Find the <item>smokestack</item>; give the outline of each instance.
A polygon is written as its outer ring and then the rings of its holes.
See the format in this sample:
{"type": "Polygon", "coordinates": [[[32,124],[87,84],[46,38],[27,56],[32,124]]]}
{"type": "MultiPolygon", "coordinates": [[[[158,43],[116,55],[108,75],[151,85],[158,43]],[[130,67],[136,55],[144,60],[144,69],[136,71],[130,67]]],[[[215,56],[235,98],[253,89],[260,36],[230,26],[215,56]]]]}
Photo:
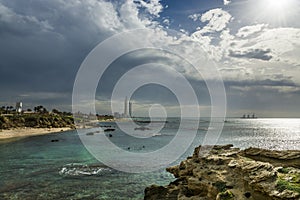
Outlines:
{"type": "Polygon", "coordinates": [[[124,108],[124,116],[127,117],[128,115],[128,103],[127,96],[125,97],[124,108]]]}
{"type": "Polygon", "coordinates": [[[129,101],[129,117],[132,117],[132,102],[129,101]]]}

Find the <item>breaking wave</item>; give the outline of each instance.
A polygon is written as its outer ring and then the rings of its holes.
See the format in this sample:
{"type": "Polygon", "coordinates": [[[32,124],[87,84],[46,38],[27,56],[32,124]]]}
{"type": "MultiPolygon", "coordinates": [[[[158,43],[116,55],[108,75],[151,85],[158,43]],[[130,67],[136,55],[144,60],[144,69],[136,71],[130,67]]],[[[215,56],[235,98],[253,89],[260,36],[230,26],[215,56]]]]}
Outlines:
{"type": "Polygon", "coordinates": [[[99,176],[114,172],[112,171],[114,170],[103,165],[89,165],[77,163],[71,163],[63,166],[59,172],[60,175],[66,177],[72,177],[91,176],[99,176]]]}

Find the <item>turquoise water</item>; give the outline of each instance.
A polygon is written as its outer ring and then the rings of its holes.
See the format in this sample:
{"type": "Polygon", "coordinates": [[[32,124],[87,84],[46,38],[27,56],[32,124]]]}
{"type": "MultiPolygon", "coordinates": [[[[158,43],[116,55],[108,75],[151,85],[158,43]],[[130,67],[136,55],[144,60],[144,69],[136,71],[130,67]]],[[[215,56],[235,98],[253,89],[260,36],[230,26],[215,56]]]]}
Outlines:
{"type": "MultiPolygon", "coordinates": [[[[105,166],[95,159],[84,147],[79,138],[76,131],[71,131],[67,132],[26,138],[13,142],[0,144],[0,199],[118,199],[143,199],[144,188],[152,184],[164,185],[175,179],[173,176],[167,173],[164,169],[154,172],[133,174],[116,171],[105,166]],[[50,142],[53,140],[58,140],[58,142],[50,142]]],[[[224,125],[222,133],[217,144],[226,144],[231,143],[238,147],[243,148],[252,146],[271,149],[300,149],[300,119],[228,119],[224,125]]],[[[159,135],[155,135],[149,139],[137,139],[126,135],[113,123],[104,123],[100,124],[115,127],[116,131],[110,133],[113,135],[110,140],[121,148],[137,152],[153,151],[164,146],[173,139],[179,124],[179,120],[171,118],[159,135]]],[[[176,164],[191,154],[195,146],[201,144],[208,128],[209,122],[204,120],[200,122],[200,127],[197,131],[197,135],[189,150],[182,155],[180,159],[172,164],[176,164]]],[[[188,124],[185,126],[186,134],[195,127],[190,127],[188,124]]],[[[102,133],[108,135],[109,133],[102,133]]]]}

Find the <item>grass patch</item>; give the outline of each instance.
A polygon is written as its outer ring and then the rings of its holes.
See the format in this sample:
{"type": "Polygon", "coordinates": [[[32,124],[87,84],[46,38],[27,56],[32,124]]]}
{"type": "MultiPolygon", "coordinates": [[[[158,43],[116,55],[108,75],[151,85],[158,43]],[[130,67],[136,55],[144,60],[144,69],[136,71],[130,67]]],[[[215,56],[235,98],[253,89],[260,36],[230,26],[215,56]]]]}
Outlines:
{"type": "Polygon", "coordinates": [[[230,200],[234,198],[234,195],[231,191],[227,190],[226,191],[219,193],[220,200],[230,200]]]}
{"type": "Polygon", "coordinates": [[[300,186],[300,174],[297,174],[293,176],[292,181],[293,183],[298,184],[299,188],[300,186]]]}
{"type": "Polygon", "coordinates": [[[280,167],[277,171],[280,173],[286,174],[290,172],[289,171],[292,169],[283,167],[281,169],[280,167]]]}
{"type": "Polygon", "coordinates": [[[226,190],[226,182],[223,182],[219,181],[215,183],[213,183],[213,186],[215,186],[219,192],[225,192],[226,190]]]}
{"type": "Polygon", "coordinates": [[[290,182],[286,180],[280,179],[277,182],[276,189],[281,192],[287,189],[287,190],[294,191],[300,193],[300,185],[299,183],[295,183],[293,180],[290,182]]]}

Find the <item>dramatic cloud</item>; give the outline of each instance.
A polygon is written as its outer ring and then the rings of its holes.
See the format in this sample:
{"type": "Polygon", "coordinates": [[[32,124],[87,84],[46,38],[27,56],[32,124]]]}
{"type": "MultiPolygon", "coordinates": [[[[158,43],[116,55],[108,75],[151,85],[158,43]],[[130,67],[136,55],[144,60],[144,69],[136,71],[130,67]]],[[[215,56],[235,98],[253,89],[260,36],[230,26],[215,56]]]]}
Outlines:
{"type": "MultiPolygon", "coordinates": [[[[16,99],[34,103],[45,102],[51,106],[58,102],[64,105],[71,105],[70,98],[75,77],[80,65],[89,52],[100,42],[115,34],[134,29],[147,27],[156,30],[156,34],[150,32],[139,39],[137,36],[135,43],[152,44],[163,41],[165,48],[175,47],[182,58],[189,59],[199,58],[208,54],[209,59],[215,62],[228,89],[228,97],[232,102],[228,103],[233,107],[239,97],[241,108],[244,101],[253,106],[247,99],[252,95],[265,106],[269,97],[284,92],[286,96],[282,101],[292,104],[292,98],[299,99],[300,71],[300,25],[296,17],[291,17],[289,13],[299,13],[299,5],[294,2],[292,12],[287,11],[283,14],[286,24],[275,24],[276,13],[269,9],[265,17],[258,16],[256,6],[263,11],[262,6],[255,1],[244,1],[240,3],[228,0],[223,1],[225,6],[209,1],[199,4],[193,3],[185,6],[171,1],[167,5],[161,0],[121,0],[117,1],[95,0],[48,0],[44,1],[36,0],[27,1],[7,0],[0,0],[0,53],[1,57],[0,70],[2,77],[0,81],[1,97],[0,102],[8,102],[16,99]],[[161,27],[172,28],[183,34],[166,33],[161,27]]],[[[103,80],[106,87],[96,96],[105,100],[100,105],[106,105],[109,93],[112,89],[116,80],[131,67],[149,62],[159,62],[167,65],[181,72],[197,87],[201,79],[183,60],[162,52],[143,51],[128,55],[113,64],[113,69],[103,80]]],[[[206,71],[203,63],[198,63],[197,67],[205,72],[210,79],[214,79],[217,75],[206,71]]],[[[145,93],[141,93],[135,97],[142,102],[148,98],[145,93]]],[[[161,101],[172,101],[165,95],[157,95],[161,101]]],[[[201,84],[198,90],[201,95],[205,84],[201,84]]],[[[147,93],[155,96],[155,90],[147,93]]]]}

